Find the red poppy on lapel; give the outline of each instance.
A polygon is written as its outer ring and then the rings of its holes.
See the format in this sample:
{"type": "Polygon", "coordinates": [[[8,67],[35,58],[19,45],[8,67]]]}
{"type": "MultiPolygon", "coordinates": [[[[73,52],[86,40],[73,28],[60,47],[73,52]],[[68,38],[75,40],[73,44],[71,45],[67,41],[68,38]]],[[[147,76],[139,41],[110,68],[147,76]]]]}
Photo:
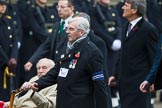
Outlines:
{"type": "Polygon", "coordinates": [[[139,29],[138,28],[136,25],[135,27],[133,27],[132,31],[135,32],[139,29]]]}
{"type": "Polygon", "coordinates": [[[80,52],[79,52],[75,54],[75,57],[78,58],[80,57],[80,52]]]}

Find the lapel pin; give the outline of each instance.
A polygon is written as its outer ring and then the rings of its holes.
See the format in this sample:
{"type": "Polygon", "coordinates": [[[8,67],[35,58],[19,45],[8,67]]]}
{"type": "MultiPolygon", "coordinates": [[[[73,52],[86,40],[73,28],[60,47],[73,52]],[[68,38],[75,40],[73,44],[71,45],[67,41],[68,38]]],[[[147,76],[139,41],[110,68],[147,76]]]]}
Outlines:
{"type": "Polygon", "coordinates": [[[79,52],[75,54],[75,57],[78,58],[80,57],[80,52],[79,52]]]}

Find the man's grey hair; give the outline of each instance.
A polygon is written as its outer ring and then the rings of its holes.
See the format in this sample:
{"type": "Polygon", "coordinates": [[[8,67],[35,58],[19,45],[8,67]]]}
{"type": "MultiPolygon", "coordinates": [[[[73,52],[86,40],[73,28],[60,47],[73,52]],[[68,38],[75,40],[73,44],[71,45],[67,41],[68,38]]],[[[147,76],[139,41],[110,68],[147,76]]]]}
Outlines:
{"type": "Polygon", "coordinates": [[[41,59],[37,62],[36,67],[38,68],[39,63],[43,62],[46,63],[47,63],[47,64],[50,69],[54,67],[55,65],[54,61],[50,59],[46,58],[43,58],[41,59]]]}
{"type": "Polygon", "coordinates": [[[78,30],[82,30],[86,32],[84,33],[88,33],[90,28],[90,24],[88,20],[82,17],[75,17],[71,19],[70,19],[68,23],[75,22],[76,20],[77,24],[77,28],[78,30]]]}
{"type": "Polygon", "coordinates": [[[86,19],[90,22],[90,16],[86,13],[82,12],[78,12],[74,14],[73,17],[73,18],[76,17],[82,17],[86,19]]]}
{"type": "Polygon", "coordinates": [[[68,6],[74,6],[74,0],[59,0],[56,2],[63,1],[68,1],[68,6]]]}
{"type": "Polygon", "coordinates": [[[131,8],[133,9],[137,9],[137,12],[139,16],[144,16],[146,13],[146,0],[126,0],[124,1],[131,4],[131,8]]]}

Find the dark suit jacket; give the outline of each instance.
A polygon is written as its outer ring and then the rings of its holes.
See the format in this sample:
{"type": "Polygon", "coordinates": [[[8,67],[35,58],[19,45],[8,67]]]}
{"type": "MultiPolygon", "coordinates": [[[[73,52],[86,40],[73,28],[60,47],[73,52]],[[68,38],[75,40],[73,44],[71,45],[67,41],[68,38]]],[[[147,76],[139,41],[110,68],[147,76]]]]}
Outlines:
{"type": "Polygon", "coordinates": [[[157,47],[158,39],[159,41],[159,36],[157,31],[155,27],[151,24],[143,19],[141,19],[135,26],[131,31],[128,36],[129,37],[126,37],[126,33],[128,24],[126,25],[125,26],[123,30],[122,45],[120,57],[119,67],[118,74],[119,89],[121,101],[121,108],[146,108],[147,102],[150,103],[149,99],[149,94],[142,94],[139,89],[139,86],[148,74],[148,73],[153,62],[153,61],[157,47]]]}
{"type": "Polygon", "coordinates": [[[48,37],[46,41],[40,45],[40,46],[30,59],[29,61],[33,63],[34,65],[40,58],[45,57],[47,57],[53,59],[55,62],[59,60],[62,57],[60,57],[62,53],[65,49],[64,49],[66,46],[67,39],[67,35],[66,35],[65,31],[61,34],[59,34],[59,22],[58,22],[54,25],[52,34],[48,37]]]}
{"type": "Polygon", "coordinates": [[[68,54],[65,54],[65,57],[57,64],[56,64],[55,68],[46,74],[46,76],[40,78],[37,82],[40,89],[55,83],[57,83],[57,102],[56,107],[59,108],[108,108],[108,103],[107,99],[108,95],[106,88],[106,84],[104,80],[103,65],[103,57],[99,50],[94,44],[90,42],[88,38],[86,38],[79,43],[71,50],[70,50],[68,54]],[[64,72],[68,74],[66,75],[60,74],[64,72]],[[72,67],[75,65],[74,69],[72,67]]]}
{"type": "Polygon", "coordinates": [[[105,42],[98,36],[94,34],[93,30],[91,30],[88,35],[89,39],[90,37],[91,42],[93,42],[99,49],[102,53],[104,58],[105,58],[104,61],[104,70],[106,73],[105,72],[106,76],[105,74],[107,80],[108,76],[109,76],[108,72],[108,69],[107,64],[108,66],[107,61],[107,50],[105,42]]]}

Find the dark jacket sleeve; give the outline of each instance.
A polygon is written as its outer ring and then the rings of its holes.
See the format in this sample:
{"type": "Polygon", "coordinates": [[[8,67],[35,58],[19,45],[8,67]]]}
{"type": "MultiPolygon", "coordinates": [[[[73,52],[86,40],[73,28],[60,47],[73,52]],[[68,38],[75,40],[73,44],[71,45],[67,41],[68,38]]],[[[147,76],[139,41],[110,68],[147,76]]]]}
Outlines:
{"type": "Polygon", "coordinates": [[[149,82],[150,84],[154,83],[156,77],[156,73],[160,64],[161,59],[162,55],[161,45],[162,41],[162,37],[161,35],[160,39],[157,49],[155,57],[152,65],[150,71],[145,80],[149,82]]]}
{"type": "Polygon", "coordinates": [[[40,79],[34,82],[38,83],[38,89],[40,90],[44,88],[52,85],[57,83],[57,78],[60,68],[60,64],[58,63],[56,63],[55,67],[49,71],[46,75],[41,77],[42,78],[38,78],[40,79]]]}
{"type": "Polygon", "coordinates": [[[90,39],[99,49],[103,55],[104,59],[105,57],[104,62],[104,66],[105,76],[106,80],[109,76],[108,72],[108,68],[107,55],[107,50],[106,45],[103,39],[102,39],[98,36],[95,34],[94,33],[92,29],[89,34],[90,39]]]}
{"type": "Polygon", "coordinates": [[[157,48],[157,47],[160,37],[156,28],[152,25],[152,27],[151,25],[149,29],[148,27],[148,33],[149,31],[148,36],[148,40],[146,40],[147,42],[146,48],[148,49],[147,52],[148,50],[148,55],[149,61],[152,66],[154,59],[157,48]]]}
{"type": "Polygon", "coordinates": [[[32,56],[29,60],[30,62],[34,64],[41,58],[46,56],[50,53],[51,41],[51,36],[49,36],[44,43],[42,43],[32,56]]]}
{"type": "Polygon", "coordinates": [[[108,99],[107,86],[106,82],[104,78],[103,65],[103,56],[98,52],[100,51],[92,51],[94,52],[90,55],[88,65],[89,63],[89,67],[91,70],[92,78],[94,86],[94,92],[96,104],[96,108],[108,108],[108,99]],[[98,76],[100,77],[97,77],[98,76]]]}
{"type": "Polygon", "coordinates": [[[109,75],[108,66],[107,55],[108,57],[107,52],[107,50],[105,42],[101,39],[101,40],[98,41],[97,47],[100,48],[102,47],[103,48],[99,50],[102,52],[104,59],[104,66],[105,78],[108,79],[109,75]],[[98,47],[99,46],[101,47],[98,47]]]}
{"type": "MultiPolygon", "coordinates": [[[[45,42],[43,42],[32,56],[29,60],[30,62],[34,64],[37,63],[38,60],[43,57],[48,57],[48,59],[50,55],[52,57],[52,56],[54,52],[51,52],[54,50],[55,44],[56,40],[55,42],[57,36],[58,30],[58,26],[59,22],[57,22],[53,27],[52,34],[49,35],[45,42]]],[[[54,58],[50,58],[52,59],[54,58]]]]}

